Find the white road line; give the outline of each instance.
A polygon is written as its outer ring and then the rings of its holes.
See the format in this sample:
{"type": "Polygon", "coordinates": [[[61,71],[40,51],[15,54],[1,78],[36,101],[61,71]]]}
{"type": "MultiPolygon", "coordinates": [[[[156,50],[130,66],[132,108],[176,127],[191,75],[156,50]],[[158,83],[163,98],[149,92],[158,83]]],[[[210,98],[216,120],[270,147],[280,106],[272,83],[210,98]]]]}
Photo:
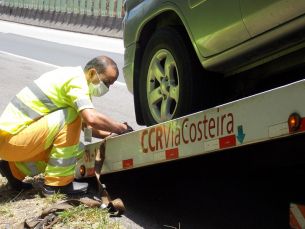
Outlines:
{"type": "Polygon", "coordinates": [[[53,29],[22,24],[4,21],[0,21],[0,32],[5,33],[10,33],[23,36],[30,37],[38,39],[52,42],[80,47],[104,51],[121,54],[124,54],[124,45],[122,39],[105,37],[101,36],[85,34],[78,33],[69,31],[57,30],[53,29]]]}
{"type": "MultiPolygon", "coordinates": [[[[1,53],[13,56],[19,58],[20,58],[31,61],[41,64],[47,65],[50,66],[57,68],[61,67],[60,66],[54,65],[44,62],[29,58],[22,56],[16,55],[11,53],[5,52],[0,50],[0,54],[1,53]]],[[[121,82],[115,82],[115,84],[125,86],[126,88],[126,84],[121,82]]]]}
{"type": "Polygon", "coordinates": [[[29,58],[22,56],[16,55],[11,53],[5,52],[0,50],[0,53],[2,53],[13,56],[15,57],[24,59],[35,62],[42,64],[43,64],[57,68],[61,66],[54,65],[44,62],[29,58]]]}

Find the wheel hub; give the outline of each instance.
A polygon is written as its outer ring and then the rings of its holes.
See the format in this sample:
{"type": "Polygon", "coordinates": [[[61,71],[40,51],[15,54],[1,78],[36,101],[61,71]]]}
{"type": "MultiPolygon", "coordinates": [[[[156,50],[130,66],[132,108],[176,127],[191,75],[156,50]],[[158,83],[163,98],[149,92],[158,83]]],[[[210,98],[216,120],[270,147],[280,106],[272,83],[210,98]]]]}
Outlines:
{"type": "Polygon", "coordinates": [[[169,92],[168,87],[168,80],[164,78],[161,82],[160,89],[161,87],[161,92],[163,95],[164,96],[168,96],[169,92]]]}
{"type": "Polygon", "coordinates": [[[168,50],[163,49],[156,52],[151,61],[148,71],[147,80],[147,99],[150,111],[153,117],[157,123],[159,123],[170,120],[174,117],[178,105],[179,97],[179,80],[176,63],[174,58],[168,50]]]}

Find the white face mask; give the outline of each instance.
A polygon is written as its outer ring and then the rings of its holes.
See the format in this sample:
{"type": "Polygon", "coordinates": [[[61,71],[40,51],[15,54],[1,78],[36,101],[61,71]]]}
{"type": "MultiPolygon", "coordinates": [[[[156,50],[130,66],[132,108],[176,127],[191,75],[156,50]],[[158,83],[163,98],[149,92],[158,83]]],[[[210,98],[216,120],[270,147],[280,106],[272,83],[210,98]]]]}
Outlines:
{"type": "Polygon", "coordinates": [[[93,95],[91,96],[99,97],[105,94],[109,91],[109,88],[105,85],[103,81],[101,81],[97,72],[96,73],[100,82],[96,85],[92,84],[92,80],[91,83],[89,85],[89,94],[93,95]]]}

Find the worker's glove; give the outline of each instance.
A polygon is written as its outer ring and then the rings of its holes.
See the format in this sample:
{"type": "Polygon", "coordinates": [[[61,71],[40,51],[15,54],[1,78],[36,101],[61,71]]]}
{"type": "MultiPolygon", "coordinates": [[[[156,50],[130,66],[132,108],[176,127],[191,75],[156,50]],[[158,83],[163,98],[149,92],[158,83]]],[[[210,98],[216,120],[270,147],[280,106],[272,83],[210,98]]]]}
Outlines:
{"type": "Polygon", "coordinates": [[[122,134],[130,133],[130,132],[134,131],[132,127],[127,124],[127,122],[122,123],[124,124],[128,127],[127,128],[122,134]]]}

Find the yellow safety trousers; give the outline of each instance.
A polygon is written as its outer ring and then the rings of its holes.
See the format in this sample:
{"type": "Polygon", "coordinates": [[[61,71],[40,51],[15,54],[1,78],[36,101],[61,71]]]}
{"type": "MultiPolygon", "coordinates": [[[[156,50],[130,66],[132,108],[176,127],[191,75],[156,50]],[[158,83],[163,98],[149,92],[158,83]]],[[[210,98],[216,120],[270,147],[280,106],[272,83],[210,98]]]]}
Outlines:
{"type": "Polygon", "coordinates": [[[4,131],[0,131],[0,158],[9,162],[10,168],[14,177],[21,181],[27,176],[34,176],[45,171],[45,179],[44,184],[52,186],[61,186],[69,184],[74,178],[75,174],[75,168],[77,160],[82,156],[84,150],[81,148],[79,140],[81,128],[81,118],[74,108],[64,108],[48,114],[33,122],[16,134],[11,134],[4,131]]]}

